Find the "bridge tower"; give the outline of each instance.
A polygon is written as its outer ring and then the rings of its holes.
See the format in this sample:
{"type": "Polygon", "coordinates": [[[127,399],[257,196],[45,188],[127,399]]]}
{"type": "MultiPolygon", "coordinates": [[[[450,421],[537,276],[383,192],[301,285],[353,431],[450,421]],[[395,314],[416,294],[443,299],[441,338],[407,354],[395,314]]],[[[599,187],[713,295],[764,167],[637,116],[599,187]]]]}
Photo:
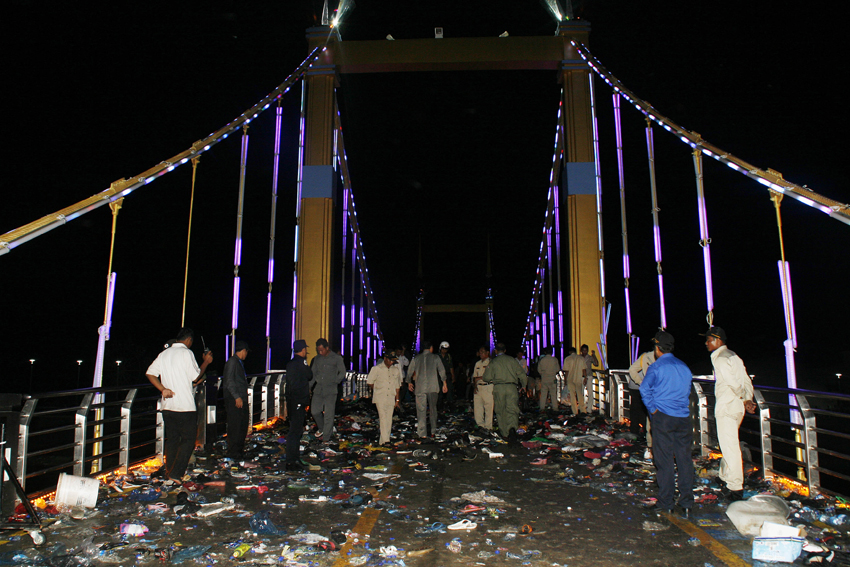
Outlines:
{"type": "MultiPolygon", "coordinates": [[[[604,300],[601,253],[598,238],[599,215],[597,207],[596,166],[594,151],[590,70],[569,42],[573,38],[587,45],[591,26],[587,22],[568,20],[560,23],[557,34],[545,37],[498,37],[360,41],[342,41],[338,34],[326,25],[307,30],[309,49],[326,45],[326,50],[307,73],[305,144],[300,201],[299,236],[295,301],[295,338],[303,338],[311,345],[319,336],[330,336],[333,315],[339,311],[334,303],[333,283],[334,201],[333,141],[334,87],[338,73],[363,73],[464,70],[549,70],[555,72],[563,86],[564,106],[563,120],[565,153],[564,174],[561,178],[568,213],[560,232],[568,234],[569,286],[567,291],[570,323],[560,341],[567,345],[596,344],[603,331],[603,308],[604,300]]],[[[429,311],[445,306],[430,306],[429,311]]]]}

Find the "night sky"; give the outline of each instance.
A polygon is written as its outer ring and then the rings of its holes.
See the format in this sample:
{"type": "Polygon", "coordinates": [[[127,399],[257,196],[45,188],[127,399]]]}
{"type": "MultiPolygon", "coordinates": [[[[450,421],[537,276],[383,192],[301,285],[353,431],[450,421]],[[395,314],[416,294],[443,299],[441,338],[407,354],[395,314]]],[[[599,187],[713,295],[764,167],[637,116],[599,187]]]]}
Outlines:
{"type": "MultiPolygon", "coordinates": [[[[317,23],[322,2],[114,3],[98,9],[77,4],[14,0],[5,9],[6,136],[0,234],[106,189],[112,181],[136,175],[181,151],[242,113],[284,80],[307,55],[305,29],[317,23]]],[[[412,340],[420,240],[425,285],[430,303],[482,302],[489,235],[499,338],[516,350],[525,325],[543,221],[559,92],[554,73],[529,71],[342,76],[340,106],[360,223],[384,337],[391,346],[412,340]]],[[[841,202],[850,201],[841,133],[847,130],[847,110],[834,76],[845,67],[838,5],[806,11],[799,3],[759,0],[733,5],[664,1],[616,2],[576,2],[575,15],[592,23],[590,50],[623,83],[669,118],[734,155],[841,202]]],[[[106,206],[0,256],[0,375],[5,391],[37,391],[67,388],[90,384],[104,304],[111,216],[106,206]]],[[[145,368],[179,327],[192,166],[187,165],[127,197],[119,215],[113,269],[118,273],[116,302],[104,373],[105,384],[141,382],[145,368]]],[[[776,263],[779,251],[774,208],[762,186],[706,159],[706,199],[714,265],[715,317],[759,384],[784,384],[784,324],[776,263]]],[[[787,258],[791,264],[798,331],[798,382],[803,387],[836,390],[835,372],[850,380],[850,348],[846,345],[850,228],[788,198],[782,207],[787,258]]],[[[200,159],[196,191],[186,320],[214,351],[219,369],[229,329],[239,163],[239,137],[233,136],[200,159]]],[[[699,332],[705,332],[705,303],[693,167],[689,149],[664,131],[655,130],[668,329],[677,337],[677,353],[697,374],[711,371],[699,332]]],[[[553,35],[556,24],[540,1],[459,2],[450,0],[406,3],[360,0],[341,25],[342,40],[433,37],[433,27],[443,26],[446,37],[553,35]]],[[[236,335],[259,347],[246,362],[249,372],[262,371],[274,114],[269,112],[251,125],[246,191],[240,329],[236,335]]],[[[623,113],[633,320],[643,351],[659,323],[643,117],[629,108],[623,113]]],[[[273,367],[282,368],[288,357],[299,88],[285,97],[272,330],[273,367]]],[[[608,342],[612,367],[627,365],[617,173],[609,89],[597,81],[601,131],[608,299],[613,305],[608,342]]],[[[432,318],[428,336],[453,343],[456,360],[468,359],[480,341],[481,320],[468,316],[432,318]]]]}

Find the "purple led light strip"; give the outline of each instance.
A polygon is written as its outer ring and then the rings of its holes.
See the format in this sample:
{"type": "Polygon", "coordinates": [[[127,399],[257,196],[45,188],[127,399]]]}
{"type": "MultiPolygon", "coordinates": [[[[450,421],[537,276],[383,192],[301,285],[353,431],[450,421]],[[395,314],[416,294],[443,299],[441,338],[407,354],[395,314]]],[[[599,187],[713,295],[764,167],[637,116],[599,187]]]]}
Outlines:
{"type": "MultiPolygon", "coordinates": [[[[616,92],[612,95],[613,101],[615,125],[616,146],[618,167],[622,234],[623,258],[623,272],[625,293],[627,334],[631,337],[633,331],[632,327],[630,301],[629,287],[630,269],[628,243],[628,235],[626,214],[624,168],[622,134],[620,104],[620,94],[616,92]]],[[[633,362],[635,353],[631,353],[633,362]]]]}
{"type": "MultiPolygon", "coordinates": [[[[236,329],[238,328],[239,290],[239,278],[238,274],[241,263],[242,232],[244,205],[245,180],[247,163],[248,145],[249,139],[247,122],[243,127],[242,144],[241,148],[239,185],[237,215],[237,223],[235,243],[234,272],[234,291],[232,309],[232,327],[231,331],[232,343],[232,348],[235,348],[236,329]]],[[[232,355],[235,353],[231,352],[228,354],[232,355]]]]}
{"type": "Polygon", "coordinates": [[[693,157],[697,189],[698,197],[698,211],[700,230],[700,244],[703,249],[703,254],[705,278],[707,309],[708,313],[707,317],[709,325],[713,325],[713,308],[714,308],[712,279],[711,274],[710,241],[708,230],[704,191],[704,178],[702,166],[702,153],[698,150],[693,150],[693,157]]]}
{"type": "Polygon", "coordinates": [[[272,188],[270,222],[269,254],[268,277],[268,286],[265,333],[266,335],[266,355],[265,368],[267,372],[270,370],[271,352],[270,327],[272,293],[274,278],[274,249],[276,234],[276,211],[278,195],[278,185],[281,135],[282,129],[282,109],[279,103],[276,109],[275,122],[274,154],[272,188]]]}
{"type": "Polygon", "coordinates": [[[659,301],[660,307],[661,329],[665,329],[667,326],[661,261],[662,261],[660,231],[659,210],[657,199],[657,193],[655,169],[654,138],[651,123],[647,118],[646,134],[647,148],[652,204],[653,228],[653,235],[655,259],[658,276],[659,301]]]}
{"type": "Polygon", "coordinates": [[[608,322],[610,314],[610,307],[606,307],[607,303],[606,296],[606,286],[604,260],[604,244],[602,230],[602,194],[600,148],[595,90],[593,76],[591,75],[588,80],[590,96],[591,116],[595,170],[597,220],[597,235],[599,258],[598,265],[600,277],[600,287],[601,293],[600,302],[601,306],[602,330],[598,346],[600,355],[603,360],[603,367],[607,367],[607,340],[608,322]]]}
{"type": "Polygon", "coordinates": [[[298,158],[297,170],[296,197],[296,212],[295,235],[293,255],[293,291],[291,317],[291,329],[290,342],[296,341],[296,326],[298,311],[297,299],[298,277],[298,263],[299,259],[298,252],[300,244],[299,224],[300,218],[303,182],[303,175],[305,140],[306,108],[306,97],[307,85],[306,81],[302,81],[302,86],[300,112],[300,124],[298,158]]]}

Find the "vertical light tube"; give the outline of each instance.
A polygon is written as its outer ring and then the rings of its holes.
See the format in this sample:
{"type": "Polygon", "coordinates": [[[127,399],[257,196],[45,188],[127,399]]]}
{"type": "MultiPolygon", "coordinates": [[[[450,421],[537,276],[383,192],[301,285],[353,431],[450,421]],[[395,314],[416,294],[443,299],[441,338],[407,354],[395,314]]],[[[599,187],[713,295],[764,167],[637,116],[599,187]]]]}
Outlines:
{"type": "Polygon", "coordinates": [[[298,253],[300,242],[299,227],[302,196],[304,156],[305,147],[306,99],[307,83],[302,77],[302,87],[300,111],[300,125],[296,193],[295,237],[293,257],[293,289],[291,319],[291,328],[290,343],[294,342],[296,338],[297,302],[297,295],[298,279],[297,275],[299,258],[298,253]]]}
{"type": "Polygon", "coordinates": [[[350,347],[349,351],[351,358],[351,370],[354,370],[355,337],[357,324],[355,316],[356,302],[356,276],[358,271],[356,261],[357,248],[358,242],[355,234],[352,235],[351,266],[351,292],[350,299],[351,303],[350,314],[350,325],[351,329],[349,333],[350,347]]]}
{"type": "MultiPolygon", "coordinates": [[[[561,362],[564,358],[565,337],[564,332],[563,309],[563,300],[561,276],[561,258],[560,235],[560,207],[559,182],[555,182],[553,187],[554,209],[554,228],[555,234],[557,286],[557,303],[558,333],[560,348],[558,357],[561,362]]],[[[557,146],[561,156],[563,159],[563,142],[564,138],[563,109],[563,91],[559,101],[558,124],[558,131],[559,141],[557,146]]],[[[589,79],[592,81],[592,74],[589,79]]],[[[561,163],[558,168],[562,168],[561,163]]]]}
{"type": "Polygon", "coordinates": [[[626,315],[626,324],[630,348],[630,363],[636,359],[636,353],[632,351],[633,342],[631,338],[633,334],[631,315],[629,282],[630,270],[625,193],[624,166],[620,103],[620,93],[614,92],[613,97],[615,128],[616,145],[618,169],[622,236],[623,256],[623,269],[626,315]]]}
{"type": "MultiPolygon", "coordinates": [[[[555,332],[555,290],[553,278],[553,267],[554,261],[553,254],[552,229],[550,225],[546,232],[547,242],[547,253],[548,269],[549,291],[548,297],[549,313],[549,323],[550,345],[556,345],[557,343],[555,332]]],[[[552,218],[554,218],[554,207],[552,213],[552,218]]]]}
{"type": "Polygon", "coordinates": [[[658,280],[660,315],[661,329],[667,328],[662,268],[662,259],[660,233],[659,210],[657,199],[657,193],[655,169],[654,138],[650,120],[647,117],[646,135],[652,205],[654,250],[658,280]]]}
{"type": "Polygon", "coordinates": [[[274,250],[276,234],[276,211],[278,195],[278,186],[281,136],[282,128],[282,109],[279,101],[276,109],[275,124],[274,154],[270,222],[269,260],[268,273],[268,287],[266,317],[266,358],[265,369],[267,373],[271,368],[271,352],[270,329],[271,307],[274,278],[274,250]]]}
{"type": "Polygon", "coordinates": [[[702,165],[702,153],[698,150],[693,150],[693,157],[698,197],[698,210],[700,230],[700,244],[703,250],[703,255],[707,305],[707,319],[710,326],[713,325],[713,310],[714,306],[713,297],[713,291],[711,272],[710,245],[710,240],[708,230],[704,191],[704,177],[702,165]]]}
{"type": "MultiPolygon", "coordinates": [[[[239,269],[241,265],[242,233],[244,205],[245,178],[246,174],[248,146],[249,137],[248,134],[248,123],[244,123],[243,129],[242,143],[240,161],[240,171],[237,214],[237,222],[234,259],[234,285],[233,304],[232,311],[231,348],[235,348],[236,332],[238,325],[239,283],[239,269]]],[[[230,355],[236,354],[231,351],[230,355]]]]}
{"type": "Polygon", "coordinates": [[[588,81],[590,95],[591,119],[593,134],[593,141],[595,172],[596,190],[597,224],[597,232],[599,255],[599,267],[603,326],[600,338],[599,351],[603,360],[607,360],[607,324],[608,318],[606,314],[606,287],[604,261],[604,244],[602,228],[602,195],[600,149],[594,80],[594,76],[591,72],[588,81]]]}

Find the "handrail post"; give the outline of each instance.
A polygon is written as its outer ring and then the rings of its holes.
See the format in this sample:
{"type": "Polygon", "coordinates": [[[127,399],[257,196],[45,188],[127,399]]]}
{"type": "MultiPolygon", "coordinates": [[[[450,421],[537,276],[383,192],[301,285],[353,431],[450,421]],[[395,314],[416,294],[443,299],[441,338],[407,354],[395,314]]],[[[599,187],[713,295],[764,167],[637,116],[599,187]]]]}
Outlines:
{"type": "Polygon", "coordinates": [[[262,388],[262,408],[261,419],[263,424],[267,423],[269,418],[269,398],[268,393],[271,376],[267,374],[264,378],[262,388]]]}
{"type": "Polygon", "coordinates": [[[22,487],[26,489],[26,478],[29,429],[38,399],[31,397],[25,401],[20,414],[18,429],[18,440],[17,445],[18,449],[18,453],[15,460],[15,473],[22,487]]]}
{"type": "Polygon", "coordinates": [[[207,418],[206,379],[193,390],[194,399],[196,407],[196,432],[195,447],[202,447],[206,448],[207,438],[207,418]]]}
{"type": "Polygon", "coordinates": [[[274,388],[274,404],[275,412],[274,414],[276,418],[282,417],[282,413],[281,409],[282,403],[283,386],[284,374],[278,374],[275,379],[274,388]]]}
{"type": "Polygon", "coordinates": [[[762,392],[754,388],[754,397],[759,409],[759,416],[761,443],[763,478],[770,479],[774,477],[773,470],[772,443],[771,434],[770,409],[767,405],[762,392]]]}
{"type": "Polygon", "coordinates": [[[248,428],[246,434],[250,434],[253,430],[254,410],[254,389],[256,385],[257,379],[256,375],[249,380],[248,386],[248,409],[249,413],[248,428]]]}
{"type": "Polygon", "coordinates": [[[156,454],[159,462],[164,464],[165,461],[164,456],[165,434],[164,421],[162,414],[162,398],[159,398],[156,403],[156,454]]]}
{"type": "Polygon", "coordinates": [[[709,443],[710,445],[708,406],[707,397],[700,383],[696,382],[692,382],[693,388],[698,398],[697,404],[698,408],[698,418],[700,437],[700,449],[702,457],[706,457],[710,452],[709,443]]]}
{"type": "Polygon", "coordinates": [[[132,406],[138,391],[137,389],[133,388],[129,390],[121,407],[120,438],[119,467],[122,472],[126,474],[129,468],[130,432],[131,434],[131,414],[132,406]]]}
{"type": "Polygon", "coordinates": [[[798,405],[803,417],[803,437],[805,448],[806,478],[807,485],[810,497],[820,490],[819,467],[819,461],[817,449],[817,444],[816,417],[812,411],[807,399],[805,395],[800,394],[796,394],[798,405]]]}

